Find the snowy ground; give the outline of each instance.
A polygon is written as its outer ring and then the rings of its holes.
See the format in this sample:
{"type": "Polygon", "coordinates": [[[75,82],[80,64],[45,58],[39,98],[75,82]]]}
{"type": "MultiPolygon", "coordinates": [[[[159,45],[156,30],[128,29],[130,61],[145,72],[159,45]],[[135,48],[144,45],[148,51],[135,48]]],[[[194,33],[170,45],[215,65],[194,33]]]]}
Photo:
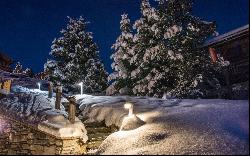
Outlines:
{"type": "MultiPolygon", "coordinates": [[[[0,77],[4,80],[8,80],[12,79],[11,93],[7,95],[0,95],[0,114],[8,117],[14,120],[20,121],[29,125],[37,128],[43,131],[54,135],[60,137],[78,137],[82,138],[82,141],[86,142],[88,138],[86,134],[87,133],[84,125],[77,117],[74,124],[70,123],[68,119],[68,114],[65,110],[64,106],[62,104],[60,110],[55,109],[55,93],[52,98],[48,98],[48,91],[44,91],[37,89],[37,84],[39,81],[42,85],[46,85],[47,82],[34,79],[21,75],[4,72],[0,71],[0,77]]],[[[62,98],[61,102],[66,102],[66,98],[62,98]]]]}
{"type": "MultiPolygon", "coordinates": [[[[166,99],[166,100],[154,98],[117,96],[116,97],[104,96],[76,95],[77,101],[81,110],[83,118],[87,118],[86,122],[105,121],[107,126],[114,125],[121,127],[124,119],[129,112],[123,108],[126,101],[134,104],[134,113],[146,123],[140,127],[133,130],[125,131],[119,131],[112,134],[103,142],[95,154],[191,154],[249,154],[249,101],[245,100],[234,101],[217,99],[211,100],[192,100],[166,99]]],[[[11,94],[0,98],[0,111],[20,119],[24,122],[28,122],[38,126],[42,131],[50,132],[48,126],[58,127],[58,131],[51,132],[58,136],[82,135],[85,142],[87,140],[85,127],[77,119],[77,124],[73,125],[68,123],[67,114],[64,110],[59,111],[54,109],[54,98],[51,99],[47,98],[47,92],[35,89],[37,80],[7,73],[0,72],[0,76],[7,79],[14,78],[11,94]]]]}
{"type": "Polygon", "coordinates": [[[77,96],[77,98],[83,116],[88,118],[87,122],[101,121],[104,120],[107,126],[114,124],[120,127],[122,124],[123,119],[129,112],[122,107],[126,100],[134,103],[135,113],[139,118],[146,122],[146,124],[136,129],[127,131],[119,131],[112,134],[105,140],[99,148],[96,154],[183,154],[249,154],[249,102],[244,100],[240,101],[220,100],[221,99],[207,100],[182,100],[170,99],[166,100],[150,98],[128,97],[107,97],[101,96],[99,97],[87,95],[77,96]]]}
{"type": "MultiPolygon", "coordinates": [[[[44,120],[46,120],[46,116],[55,115],[62,115],[66,117],[67,115],[63,106],[62,104],[61,106],[61,110],[55,110],[54,106],[55,104],[55,96],[52,98],[48,98],[48,91],[39,90],[37,84],[38,82],[42,84],[43,85],[41,86],[46,85],[47,81],[41,81],[37,79],[30,78],[24,75],[20,74],[15,74],[7,72],[1,71],[0,69],[0,77],[3,81],[8,80],[12,80],[11,89],[11,93],[8,95],[2,96],[0,99],[0,109],[3,111],[1,112],[7,114],[5,115],[15,116],[20,120],[31,123],[32,124],[36,124],[44,120]]],[[[62,101],[67,101],[63,97],[62,101]]]]}

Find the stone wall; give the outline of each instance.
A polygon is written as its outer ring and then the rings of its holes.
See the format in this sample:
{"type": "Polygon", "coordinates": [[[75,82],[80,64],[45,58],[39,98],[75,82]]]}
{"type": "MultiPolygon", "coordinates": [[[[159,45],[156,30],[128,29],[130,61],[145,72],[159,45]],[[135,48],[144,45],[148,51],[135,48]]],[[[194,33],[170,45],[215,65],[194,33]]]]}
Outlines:
{"type": "Polygon", "coordinates": [[[80,138],[59,138],[47,133],[41,131],[37,129],[26,124],[24,124],[6,117],[0,114],[0,155],[19,155],[23,154],[34,155],[40,155],[44,154],[48,155],[63,154],[74,154],[72,155],[80,154],[84,154],[86,151],[86,145],[82,142],[80,138]]]}

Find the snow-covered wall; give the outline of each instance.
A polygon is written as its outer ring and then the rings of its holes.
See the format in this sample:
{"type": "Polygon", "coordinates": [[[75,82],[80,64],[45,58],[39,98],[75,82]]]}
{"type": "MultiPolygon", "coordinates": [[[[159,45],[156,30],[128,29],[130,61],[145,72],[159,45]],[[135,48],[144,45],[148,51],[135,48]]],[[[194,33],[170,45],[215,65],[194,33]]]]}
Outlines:
{"type": "MultiPolygon", "coordinates": [[[[3,114],[13,119],[18,121],[29,125],[44,131],[50,133],[59,137],[80,137],[85,143],[87,140],[86,131],[85,127],[77,117],[76,122],[73,124],[70,123],[68,119],[68,114],[65,110],[63,105],[60,106],[61,110],[55,109],[55,96],[52,98],[48,98],[48,91],[44,91],[37,89],[37,82],[39,82],[43,85],[46,85],[47,82],[43,82],[39,80],[30,78],[24,75],[16,74],[0,71],[0,78],[3,80],[12,80],[11,93],[7,95],[2,95],[0,98],[0,109],[3,114]]],[[[62,98],[61,102],[67,102],[68,99],[62,98]]]]}
{"type": "Polygon", "coordinates": [[[65,139],[51,135],[42,131],[30,127],[26,124],[21,123],[6,117],[7,116],[0,115],[0,155],[45,155],[43,154],[50,155],[55,155],[62,154],[66,155],[71,154],[81,154],[85,153],[86,148],[83,142],[78,138],[73,138],[75,137],[65,139]]]}
{"type": "Polygon", "coordinates": [[[38,93],[16,93],[14,94],[10,94],[5,96],[0,99],[0,109],[3,114],[13,119],[43,131],[54,135],[60,137],[80,137],[85,142],[87,141],[86,130],[84,125],[77,117],[75,123],[71,124],[68,119],[68,114],[64,111],[64,107],[61,105],[62,110],[58,110],[54,108],[55,102],[55,98],[49,98],[45,95],[38,93]]]}
{"type": "MultiPolygon", "coordinates": [[[[48,98],[48,92],[36,89],[37,82],[43,83],[41,81],[27,77],[22,75],[14,74],[9,73],[0,71],[0,76],[2,80],[12,80],[11,93],[6,95],[0,95],[0,114],[2,119],[10,124],[10,133],[8,133],[7,138],[0,139],[0,150],[2,146],[1,141],[10,143],[10,145],[13,145],[13,142],[19,146],[21,146],[20,150],[15,148],[14,151],[22,151],[21,154],[32,154],[32,150],[34,154],[63,154],[62,151],[66,151],[64,154],[81,154],[85,151],[86,147],[84,145],[88,139],[86,130],[84,124],[76,117],[75,123],[70,123],[68,119],[68,114],[62,104],[60,110],[55,109],[55,97],[51,98],[48,98]],[[39,142],[41,143],[30,143],[30,147],[28,149],[22,147],[22,141],[26,141],[30,140],[25,137],[26,132],[28,136],[34,136],[39,135],[43,136],[42,139],[36,138],[32,140],[39,142]],[[61,145],[57,145],[57,143],[51,144],[54,145],[46,150],[46,145],[50,145],[49,141],[58,139],[61,145]],[[32,146],[37,146],[39,145],[34,152],[32,146]],[[13,140],[12,136],[17,134],[20,137],[14,137],[14,141],[13,140]],[[69,140],[71,145],[67,145],[69,140]]],[[[63,97],[62,102],[68,102],[63,97]]],[[[11,146],[8,146],[7,149],[11,150],[11,146]]]]}

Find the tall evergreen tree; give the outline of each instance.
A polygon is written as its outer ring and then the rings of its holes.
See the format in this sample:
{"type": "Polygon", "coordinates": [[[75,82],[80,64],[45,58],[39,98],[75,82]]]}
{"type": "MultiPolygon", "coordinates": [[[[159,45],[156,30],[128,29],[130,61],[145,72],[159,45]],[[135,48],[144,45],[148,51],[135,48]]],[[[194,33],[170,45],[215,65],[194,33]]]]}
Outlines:
{"type": "Polygon", "coordinates": [[[159,17],[156,9],[150,6],[149,0],[142,0],[141,7],[141,18],[137,20],[133,26],[133,28],[137,31],[135,35],[134,36],[134,40],[135,44],[133,49],[134,53],[134,55],[131,60],[131,63],[135,63],[136,64],[136,68],[133,72],[132,70],[131,75],[134,83],[133,86],[133,93],[137,95],[145,95],[152,96],[153,93],[154,95],[154,91],[152,87],[154,86],[153,82],[154,81],[149,79],[152,79],[157,78],[160,73],[156,70],[154,66],[161,66],[160,61],[156,62],[150,61],[155,59],[156,55],[159,51],[161,47],[159,46],[160,40],[155,33],[157,30],[157,22],[159,19],[159,17]]]}
{"type": "Polygon", "coordinates": [[[65,90],[71,91],[79,90],[79,86],[77,85],[79,82],[83,82],[84,91],[87,93],[101,92],[105,90],[107,85],[107,74],[105,70],[102,62],[100,61],[98,48],[96,44],[93,40],[92,32],[87,32],[86,29],[87,22],[81,17],[78,19],[73,19],[69,17],[69,22],[66,28],[61,31],[62,36],[54,40],[52,44],[50,54],[53,59],[47,61],[44,66],[45,70],[49,74],[48,78],[57,85],[62,85],[65,90]]]}
{"type": "Polygon", "coordinates": [[[24,74],[30,77],[33,77],[34,75],[33,71],[29,68],[27,68],[23,71],[23,75],[24,74]]]}
{"type": "Polygon", "coordinates": [[[20,62],[17,62],[17,63],[14,70],[13,69],[13,73],[22,73],[23,69],[22,70],[22,66],[20,62]]]}
{"type": "Polygon", "coordinates": [[[136,95],[144,95],[161,97],[165,92],[181,98],[188,97],[204,97],[209,86],[207,82],[211,82],[211,80],[215,80],[215,67],[210,61],[209,55],[202,47],[205,40],[215,32],[215,23],[202,21],[201,19],[192,15],[191,12],[193,4],[192,0],[159,0],[159,5],[157,9],[151,7],[148,0],[142,0],[141,12],[143,16],[138,20],[137,20],[134,26],[137,31],[135,45],[135,54],[132,60],[137,63],[137,69],[131,73],[136,81],[133,90],[136,95]]]}
{"type": "Polygon", "coordinates": [[[114,72],[109,75],[109,81],[113,81],[111,85],[108,89],[113,89],[112,94],[116,93],[125,94],[130,94],[132,93],[132,89],[131,74],[130,76],[131,71],[135,68],[134,64],[130,63],[130,60],[133,55],[133,49],[132,51],[133,43],[133,36],[131,28],[130,19],[129,19],[127,14],[123,14],[120,22],[120,26],[121,34],[117,39],[115,44],[113,44],[112,48],[114,51],[111,57],[114,61],[111,65],[114,71],[114,72]]]}

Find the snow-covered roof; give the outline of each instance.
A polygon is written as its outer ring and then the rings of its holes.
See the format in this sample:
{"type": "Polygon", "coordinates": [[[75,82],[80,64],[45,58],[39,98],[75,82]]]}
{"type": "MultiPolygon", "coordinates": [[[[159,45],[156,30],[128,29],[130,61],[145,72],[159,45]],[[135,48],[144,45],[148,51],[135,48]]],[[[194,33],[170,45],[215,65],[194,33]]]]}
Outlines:
{"type": "Polygon", "coordinates": [[[4,81],[8,80],[12,80],[12,86],[16,86],[16,85],[29,88],[33,88],[34,89],[38,87],[37,84],[39,82],[43,84],[49,83],[48,82],[44,80],[34,79],[36,78],[31,78],[28,76],[24,74],[20,73],[16,74],[18,73],[12,73],[5,71],[4,71],[0,69],[0,78],[4,81]]]}
{"type": "Polygon", "coordinates": [[[249,34],[249,24],[246,25],[241,27],[233,30],[221,35],[216,37],[212,39],[207,41],[204,45],[204,47],[210,46],[222,43],[223,42],[232,40],[240,37],[247,34],[248,32],[249,34]]]}

